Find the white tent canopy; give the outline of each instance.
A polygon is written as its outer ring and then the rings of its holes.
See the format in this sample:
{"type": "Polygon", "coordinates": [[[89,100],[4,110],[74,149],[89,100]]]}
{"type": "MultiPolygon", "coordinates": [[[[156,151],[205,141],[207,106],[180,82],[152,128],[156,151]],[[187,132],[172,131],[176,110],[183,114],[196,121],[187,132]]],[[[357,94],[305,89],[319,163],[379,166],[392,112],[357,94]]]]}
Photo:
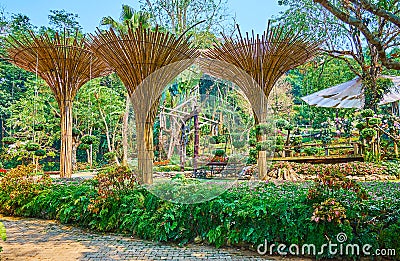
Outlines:
{"type": "MultiPolygon", "coordinates": [[[[364,108],[364,95],[362,85],[362,81],[358,76],[352,80],[314,93],[303,97],[301,99],[310,105],[318,107],[337,108],[364,108]]],[[[383,75],[379,78],[391,79],[394,84],[394,86],[388,93],[384,95],[383,99],[380,101],[379,105],[400,101],[400,77],[392,76],[385,76],[383,75]]]]}

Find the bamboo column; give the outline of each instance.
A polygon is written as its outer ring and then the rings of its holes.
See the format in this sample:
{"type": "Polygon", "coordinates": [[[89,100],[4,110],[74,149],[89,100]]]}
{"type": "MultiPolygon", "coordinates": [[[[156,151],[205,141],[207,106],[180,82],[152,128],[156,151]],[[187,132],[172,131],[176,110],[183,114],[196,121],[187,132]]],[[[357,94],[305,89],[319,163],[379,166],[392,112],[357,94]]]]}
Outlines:
{"type": "MultiPolygon", "coordinates": [[[[268,121],[268,98],[271,91],[275,84],[281,76],[289,70],[294,68],[310,60],[318,51],[319,47],[319,43],[311,40],[308,36],[302,35],[282,26],[271,27],[269,23],[267,30],[261,35],[247,34],[243,36],[238,27],[238,35],[234,38],[223,35],[224,42],[220,44],[215,44],[214,48],[204,52],[199,60],[199,64],[204,71],[217,77],[232,81],[241,88],[251,104],[253,109],[256,122],[261,124],[268,121]]],[[[267,170],[267,162],[268,154],[264,151],[260,151],[258,159],[259,173],[259,179],[265,179],[267,170]]]]}
{"type": "Polygon", "coordinates": [[[21,39],[17,39],[12,37],[6,39],[8,44],[7,50],[8,60],[15,65],[28,71],[37,73],[49,86],[54,94],[60,109],[61,123],[60,177],[71,177],[72,173],[72,113],[73,101],[79,88],[92,78],[109,74],[111,71],[105,63],[97,59],[87,47],[84,38],[78,39],[77,35],[71,37],[65,34],[61,35],[57,34],[52,38],[48,34],[38,35],[30,31],[30,37],[25,36],[21,39]]]}
{"type": "Polygon", "coordinates": [[[139,175],[142,183],[147,184],[153,184],[152,171],[152,167],[154,155],[153,148],[153,126],[159,103],[159,98],[163,90],[175,77],[192,64],[197,56],[197,50],[192,48],[189,39],[183,35],[179,37],[169,33],[160,32],[157,27],[155,30],[145,29],[140,26],[136,29],[128,28],[127,32],[110,30],[104,32],[99,30],[95,35],[90,35],[91,41],[90,45],[93,52],[101,59],[114,69],[127,89],[130,96],[135,114],[137,136],[138,154],[138,163],[139,175]]]}

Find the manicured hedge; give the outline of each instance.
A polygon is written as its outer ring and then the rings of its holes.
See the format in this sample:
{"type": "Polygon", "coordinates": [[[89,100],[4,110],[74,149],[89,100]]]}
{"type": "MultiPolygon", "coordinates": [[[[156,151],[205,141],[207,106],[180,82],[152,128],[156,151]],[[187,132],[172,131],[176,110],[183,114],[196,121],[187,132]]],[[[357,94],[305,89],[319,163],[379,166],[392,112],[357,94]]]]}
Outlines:
{"type": "Polygon", "coordinates": [[[349,243],[370,244],[375,248],[393,248],[400,252],[400,212],[400,183],[367,183],[362,185],[365,191],[355,183],[335,177],[323,178],[321,184],[304,183],[298,184],[288,182],[277,185],[273,183],[261,183],[253,187],[245,182],[227,191],[215,199],[202,203],[189,205],[183,204],[175,204],[161,200],[134,182],[134,177],[126,170],[118,168],[99,175],[96,179],[79,183],[60,181],[49,183],[47,176],[40,179],[18,174],[16,170],[0,181],[0,210],[3,214],[54,219],[103,232],[110,231],[124,233],[146,239],[157,241],[170,241],[182,244],[202,241],[218,247],[225,245],[241,245],[254,249],[266,240],[271,244],[313,244],[320,246],[330,240],[335,243],[337,234],[343,232],[347,234],[349,243]],[[334,208],[330,207],[329,202],[332,197],[335,201],[334,208]],[[335,214],[337,205],[343,213],[335,214]],[[327,212],[316,213],[316,209],[323,209],[327,212]]]}

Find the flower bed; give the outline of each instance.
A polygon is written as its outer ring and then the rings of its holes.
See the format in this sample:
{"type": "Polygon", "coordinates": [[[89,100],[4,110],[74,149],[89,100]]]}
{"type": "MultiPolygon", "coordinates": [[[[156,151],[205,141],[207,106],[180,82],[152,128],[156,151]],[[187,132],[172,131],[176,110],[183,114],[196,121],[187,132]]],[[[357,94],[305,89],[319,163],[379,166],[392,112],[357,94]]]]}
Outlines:
{"type": "Polygon", "coordinates": [[[377,180],[400,179],[400,169],[397,162],[384,162],[381,164],[359,162],[355,162],[335,164],[316,164],[304,163],[282,162],[275,162],[271,168],[271,171],[281,168],[286,168],[294,170],[296,174],[301,175],[303,180],[312,179],[318,175],[322,173],[329,172],[334,172],[343,174],[357,180],[377,180]]]}
{"type": "MultiPolygon", "coordinates": [[[[375,182],[361,185],[342,176],[320,176],[316,182],[297,183],[285,182],[278,186],[271,182],[252,185],[246,182],[240,183],[213,200],[197,204],[175,204],[161,200],[134,182],[135,176],[123,169],[112,169],[100,174],[97,178],[79,183],[49,183],[47,178],[26,178],[28,175],[17,175],[17,171],[12,171],[14,175],[3,178],[0,182],[0,212],[4,214],[54,219],[103,232],[109,231],[125,233],[146,239],[157,241],[170,241],[184,244],[195,241],[207,243],[219,247],[223,245],[239,245],[254,249],[267,240],[269,244],[314,244],[318,247],[331,241],[337,244],[336,235],[342,232],[347,234],[349,243],[363,245],[368,243],[374,248],[395,248],[400,255],[400,184],[375,182]]],[[[324,253],[316,257],[334,257],[324,253]]]]}

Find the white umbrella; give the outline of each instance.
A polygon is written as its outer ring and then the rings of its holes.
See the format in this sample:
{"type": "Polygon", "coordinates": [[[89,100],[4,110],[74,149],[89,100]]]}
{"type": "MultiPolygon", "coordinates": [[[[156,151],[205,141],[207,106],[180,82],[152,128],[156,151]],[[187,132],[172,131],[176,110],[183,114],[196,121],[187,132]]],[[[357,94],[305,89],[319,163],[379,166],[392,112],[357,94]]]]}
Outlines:
{"type": "MultiPolygon", "coordinates": [[[[362,81],[358,76],[352,80],[317,92],[303,97],[301,99],[310,105],[318,107],[339,108],[360,108],[364,107],[364,95],[362,85],[362,81]]],[[[387,76],[383,75],[379,77],[381,78],[391,79],[394,84],[394,86],[388,93],[384,95],[383,99],[379,102],[379,105],[395,102],[400,100],[400,77],[392,76],[387,76]]]]}

